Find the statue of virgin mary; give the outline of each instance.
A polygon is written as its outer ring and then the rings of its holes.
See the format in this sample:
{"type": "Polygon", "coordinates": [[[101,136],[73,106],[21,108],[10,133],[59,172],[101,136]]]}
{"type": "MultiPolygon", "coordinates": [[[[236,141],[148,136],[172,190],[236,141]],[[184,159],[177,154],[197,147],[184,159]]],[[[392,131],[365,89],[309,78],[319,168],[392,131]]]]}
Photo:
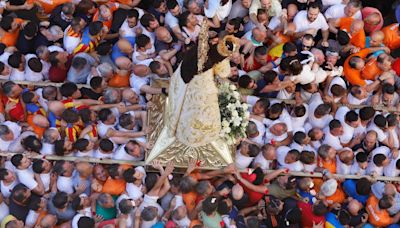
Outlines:
{"type": "Polygon", "coordinates": [[[185,160],[193,158],[200,159],[215,165],[212,161],[221,157],[223,161],[217,164],[228,164],[233,162],[231,147],[220,137],[221,125],[221,119],[218,98],[218,91],[217,78],[222,79],[227,78],[230,74],[230,64],[228,56],[239,49],[238,39],[233,36],[226,36],[216,45],[209,46],[208,39],[208,29],[205,21],[203,22],[198,44],[186,52],[184,58],[172,76],[170,82],[168,96],[164,112],[164,125],[156,141],[152,150],[146,159],[146,163],[160,156],[165,160],[185,160]],[[169,151],[166,155],[162,156],[164,151],[169,151]]]}

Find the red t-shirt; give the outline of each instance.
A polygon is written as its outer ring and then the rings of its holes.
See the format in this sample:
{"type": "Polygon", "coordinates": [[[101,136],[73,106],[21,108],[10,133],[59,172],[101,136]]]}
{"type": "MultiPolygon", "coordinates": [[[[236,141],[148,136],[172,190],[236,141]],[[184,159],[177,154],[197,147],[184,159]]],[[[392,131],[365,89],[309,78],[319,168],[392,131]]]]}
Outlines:
{"type": "Polygon", "coordinates": [[[300,200],[297,204],[298,208],[301,210],[302,214],[302,227],[305,228],[311,228],[313,227],[313,223],[316,224],[322,223],[325,224],[325,216],[316,216],[312,211],[312,205],[301,201],[300,200]]]}
{"type": "Polygon", "coordinates": [[[68,60],[66,63],[66,67],[67,68],[63,69],[57,66],[51,66],[49,70],[49,80],[52,82],[63,82],[66,80],[68,71],[72,63],[72,60],[73,56],[71,55],[68,56],[68,60]]]}
{"type": "MultiPolygon", "coordinates": [[[[252,206],[256,204],[264,197],[264,193],[254,192],[256,191],[251,190],[245,186],[241,183],[239,184],[242,185],[242,186],[244,190],[248,195],[249,199],[249,206],[252,206]]],[[[243,178],[251,183],[254,181],[254,178],[252,178],[252,175],[256,175],[254,174],[249,175],[248,173],[241,173],[242,178],[243,178]]]]}

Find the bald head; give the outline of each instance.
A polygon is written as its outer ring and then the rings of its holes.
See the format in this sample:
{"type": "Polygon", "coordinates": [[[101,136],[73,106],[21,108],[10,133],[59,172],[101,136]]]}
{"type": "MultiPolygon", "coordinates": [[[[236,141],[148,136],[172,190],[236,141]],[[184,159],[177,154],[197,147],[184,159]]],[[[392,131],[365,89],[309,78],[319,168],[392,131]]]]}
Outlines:
{"type": "Polygon", "coordinates": [[[259,42],[264,42],[264,41],[266,38],[266,31],[261,30],[261,29],[257,27],[252,30],[252,35],[255,40],[259,42]]]}
{"type": "Polygon", "coordinates": [[[130,70],[132,66],[132,63],[130,59],[126,57],[118,57],[115,61],[115,63],[120,70],[130,70]]]}
{"type": "Polygon", "coordinates": [[[81,177],[90,177],[92,173],[93,169],[93,166],[91,165],[87,162],[78,162],[80,163],[76,164],[76,169],[79,173],[81,177]]]}
{"type": "Polygon", "coordinates": [[[351,164],[354,158],[354,152],[353,154],[352,150],[344,150],[339,153],[339,157],[340,161],[344,163],[345,164],[351,164]]]}
{"type": "Polygon", "coordinates": [[[243,187],[239,184],[235,184],[232,188],[232,196],[234,200],[240,200],[243,196],[244,192],[243,187]]]}
{"type": "Polygon", "coordinates": [[[355,199],[351,199],[353,200],[350,200],[348,206],[348,210],[350,214],[356,216],[354,215],[358,215],[359,210],[363,207],[361,203],[355,199]]]}
{"type": "Polygon", "coordinates": [[[173,41],[172,37],[170,33],[165,27],[161,26],[159,27],[155,30],[155,31],[157,39],[163,42],[167,43],[171,43],[173,41]]]}
{"type": "Polygon", "coordinates": [[[118,48],[119,48],[122,53],[130,55],[132,54],[134,49],[133,48],[131,44],[128,40],[124,39],[120,39],[117,43],[118,48]]]}
{"type": "Polygon", "coordinates": [[[55,226],[57,222],[57,217],[54,215],[49,214],[45,215],[42,219],[40,223],[40,227],[43,228],[48,228],[55,227],[55,226]]]}
{"type": "Polygon", "coordinates": [[[397,191],[395,185],[391,184],[392,183],[387,183],[384,188],[384,193],[387,195],[395,197],[393,196],[395,196],[397,191]]]}
{"type": "Polygon", "coordinates": [[[364,30],[364,22],[361,20],[354,20],[350,28],[351,33],[355,33],[362,30],[363,28],[364,30]]]}

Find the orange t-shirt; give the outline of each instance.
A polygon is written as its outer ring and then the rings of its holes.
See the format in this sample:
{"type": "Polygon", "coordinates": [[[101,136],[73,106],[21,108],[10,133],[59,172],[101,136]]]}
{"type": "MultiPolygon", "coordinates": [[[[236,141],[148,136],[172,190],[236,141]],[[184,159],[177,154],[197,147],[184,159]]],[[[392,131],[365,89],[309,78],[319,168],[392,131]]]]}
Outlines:
{"type": "MultiPolygon", "coordinates": [[[[100,16],[100,10],[97,10],[93,17],[93,21],[100,21],[104,24],[102,25],[105,26],[110,30],[111,29],[112,21],[113,20],[112,16],[110,20],[106,20],[106,21],[99,18],[100,16]]],[[[119,4],[110,2],[111,3],[106,3],[111,13],[111,15],[118,9],[118,5],[119,4]]]]}
{"type": "MultiPolygon", "coordinates": [[[[19,35],[20,29],[17,29],[13,32],[4,32],[3,36],[1,37],[0,42],[4,43],[7,47],[14,46],[15,46],[19,35]]],[[[15,22],[20,25],[25,21],[19,18],[14,18],[15,22]]]]}
{"type": "Polygon", "coordinates": [[[28,125],[32,127],[34,132],[36,133],[39,139],[41,139],[46,129],[47,128],[44,128],[40,127],[33,123],[35,122],[33,122],[34,114],[33,116],[32,114],[27,116],[27,121],[28,125]]]}
{"type": "Polygon", "coordinates": [[[130,85],[129,79],[130,79],[129,75],[125,76],[119,75],[120,74],[116,74],[109,80],[108,85],[111,87],[115,87],[119,88],[124,87],[129,87],[130,85]]]}
{"type": "MultiPolygon", "coordinates": [[[[365,48],[365,46],[366,36],[364,31],[363,29],[359,31],[350,35],[350,43],[355,46],[359,48],[365,48]]],[[[339,28],[342,30],[344,30],[350,33],[351,26],[354,20],[355,19],[347,17],[345,18],[341,18],[339,21],[339,28]]]]}
{"type": "MultiPolygon", "coordinates": [[[[196,200],[198,196],[197,192],[193,191],[188,193],[183,193],[182,196],[184,202],[186,206],[189,213],[191,213],[194,209],[196,206],[196,200]]],[[[201,178],[198,177],[200,177],[198,171],[196,173],[196,171],[192,173],[191,172],[190,177],[191,177],[197,181],[201,178]]]]}
{"type": "Polygon", "coordinates": [[[339,204],[343,203],[346,198],[346,196],[344,192],[343,191],[339,185],[336,191],[332,196],[326,197],[326,199],[329,205],[333,205],[335,203],[341,203],[339,204]]]}
{"type": "Polygon", "coordinates": [[[326,161],[318,157],[318,163],[317,161],[318,167],[319,167],[327,169],[330,173],[335,174],[336,172],[336,163],[335,159],[334,161],[326,161]]]}
{"type": "Polygon", "coordinates": [[[369,223],[370,223],[375,226],[384,227],[389,225],[393,223],[393,219],[390,216],[387,210],[383,210],[379,208],[379,200],[373,195],[368,198],[366,205],[366,209],[369,215],[369,219],[368,217],[369,223]]]}
{"type": "Polygon", "coordinates": [[[350,82],[350,84],[355,85],[363,86],[367,84],[366,83],[364,79],[362,78],[360,70],[351,68],[349,64],[349,60],[354,56],[358,56],[363,59],[365,59],[367,55],[371,52],[370,49],[366,48],[359,51],[360,52],[351,55],[345,60],[344,64],[344,68],[343,72],[346,79],[346,80],[350,82]]]}
{"type": "Polygon", "coordinates": [[[377,76],[381,75],[383,73],[381,69],[377,66],[377,60],[374,58],[373,58],[366,63],[364,68],[361,73],[362,78],[366,80],[375,80],[377,76]]]}
{"type": "Polygon", "coordinates": [[[102,190],[103,193],[108,193],[112,195],[120,195],[124,192],[126,187],[126,183],[125,180],[121,179],[113,179],[110,177],[109,177],[104,184],[102,190]]]}
{"type": "Polygon", "coordinates": [[[382,31],[384,34],[384,41],[383,41],[386,47],[387,46],[390,50],[396,49],[400,47],[400,38],[399,29],[399,25],[398,23],[396,24],[392,24],[383,28],[382,31]]]}

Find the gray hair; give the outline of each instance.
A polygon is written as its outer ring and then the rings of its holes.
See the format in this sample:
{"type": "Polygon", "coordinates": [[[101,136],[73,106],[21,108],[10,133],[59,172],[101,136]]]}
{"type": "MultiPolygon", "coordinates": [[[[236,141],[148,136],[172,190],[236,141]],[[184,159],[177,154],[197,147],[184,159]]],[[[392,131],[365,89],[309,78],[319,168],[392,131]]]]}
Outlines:
{"type": "Polygon", "coordinates": [[[63,33],[63,32],[60,26],[54,25],[49,28],[49,32],[53,35],[59,35],[57,34],[63,33]]]}
{"type": "Polygon", "coordinates": [[[55,140],[52,139],[52,135],[54,131],[55,132],[56,130],[51,128],[47,128],[49,129],[46,129],[43,135],[43,142],[48,143],[54,143],[55,140]]]}
{"type": "Polygon", "coordinates": [[[48,52],[48,50],[47,46],[42,45],[40,46],[36,49],[36,55],[39,56],[47,52],[48,52]]]}
{"type": "Polygon", "coordinates": [[[115,104],[119,102],[118,97],[119,96],[115,96],[115,93],[118,93],[118,90],[114,89],[107,89],[104,93],[104,103],[107,104],[115,104]]]}
{"type": "Polygon", "coordinates": [[[154,209],[153,211],[151,206],[148,207],[145,207],[141,213],[141,217],[143,220],[148,222],[153,220],[157,217],[157,213],[154,209]]]}
{"type": "Polygon", "coordinates": [[[249,121],[248,125],[246,129],[246,133],[249,135],[256,134],[258,131],[257,125],[252,121],[249,121]]]}
{"type": "Polygon", "coordinates": [[[109,197],[108,193],[101,193],[98,197],[98,199],[97,199],[100,205],[103,205],[107,203],[109,198],[108,195],[109,197]]]}
{"type": "Polygon", "coordinates": [[[331,147],[330,145],[324,144],[322,145],[318,148],[318,155],[322,158],[324,159],[328,157],[329,151],[331,147]]]}
{"type": "Polygon", "coordinates": [[[200,194],[201,195],[205,194],[207,192],[209,185],[209,181],[204,180],[199,182],[198,182],[195,188],[196,188],[196,192],[200,194]]]}
{"type": "Polygon", "coordinates": [[[98,71],[100,75],[98,76],[103,77],[108,74],[113,73],[113,66],[112,68],[111,64],[107,63],[101,63],[101,64],[97,66],[97,71],[98,71]]]}

